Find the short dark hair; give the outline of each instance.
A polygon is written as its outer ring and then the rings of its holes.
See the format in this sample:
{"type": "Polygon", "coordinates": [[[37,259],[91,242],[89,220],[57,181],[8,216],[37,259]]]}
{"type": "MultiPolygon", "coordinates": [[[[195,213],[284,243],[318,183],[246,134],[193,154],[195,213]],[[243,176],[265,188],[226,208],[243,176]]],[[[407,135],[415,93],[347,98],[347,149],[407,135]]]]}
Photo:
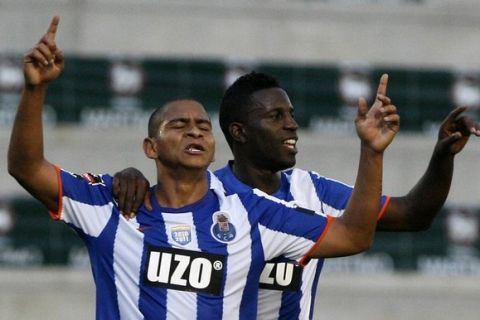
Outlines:
{"type": "Polygon", "coordinates": [[[222,131],[229,145],[232,146],[233,141],[229,133],[229,127],[232,122],[241,121],[246,113],[247,109],[253,105],[251,97],[254,93],[260,90],[274,88],[281,88],[279,82],[273,77],[264,73],[262,73],[253,71],[240,77],[229,87],[227,89],[222,99],[219,114],[219,120],[222,131]]]}
{"type": "Polygon", "coordinates": [[[148,137],[153,137],[157,136],[159,127],[161,123],[163,120],[162,116],[162,112],[166,107],[175,102],[177,102],[181,100],[192,100],[197,101],[192,98],[187,97],[183,96],[180,96],[168,101],[159,107],[156,108],[151,114],[149,118],[148,125],[148,137]]]}
{"type": "Polygon", "coordinates": [[[158,133],[158,129],[162,121],[161,112],[164,109],[165,105],[162,105],[154,110],[150,116],[148,123],[148,137],[153,138],[151,137],[155,137],[158,133]]]}

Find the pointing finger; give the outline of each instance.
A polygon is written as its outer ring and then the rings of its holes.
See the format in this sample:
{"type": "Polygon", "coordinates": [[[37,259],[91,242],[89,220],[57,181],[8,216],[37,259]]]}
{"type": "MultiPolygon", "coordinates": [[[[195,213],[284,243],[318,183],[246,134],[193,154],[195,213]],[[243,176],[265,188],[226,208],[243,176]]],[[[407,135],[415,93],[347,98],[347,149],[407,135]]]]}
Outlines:
{"type": "Polygon", "coordinates": [[[449,113],[449,114],[446,119],[446,121],[452,121],[456,119],[459,115],[467,109],[466,107],[458,107],[449,113]]]}
{"type": "Polygon", "coordinates": [[[380,79],[378,88],[377,90],[377,94],[383,95],[385,96],[387,92],[388,78],[388,74],[383,74],[380,79]]]}
{"type": "Polygon", "coordinates": [[[50,39],[54,40],[55,38],[59,23],[60,19],[60,17],[58,16],[54,16],[52,19],[50,24],[46,33],[47,38],[50,39]]]}

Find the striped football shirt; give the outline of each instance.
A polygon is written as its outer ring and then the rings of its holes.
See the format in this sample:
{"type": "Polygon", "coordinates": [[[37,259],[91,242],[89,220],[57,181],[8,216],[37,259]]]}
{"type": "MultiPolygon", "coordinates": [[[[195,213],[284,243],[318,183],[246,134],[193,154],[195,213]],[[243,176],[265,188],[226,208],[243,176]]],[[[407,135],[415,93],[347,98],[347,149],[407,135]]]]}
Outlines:
{"type": "MultiPolygon", "coordinates": [[[[287,320],[298,319],[312,319],[314,303],[320,274],[324,263],[324,259],[313,259],[306,266],[302,267],[295,261],[289,261],[288,257],[281,256],[267,262],[260,281],[260,287],[258,311],[258,319],[283,319],[287,320]]],[[[281,186],[270,198],[275,197],[328,216],[338,217],[343,214],[353,189],[352,187],[338,181],[321,176],[315,172],[295,168],[281,172],[281,186]]],[[[227,193],[239,193],[252,189],[236,178],[231,169],[232,160],[228,165],[214,172],[221,181],[227,193]]],[[[385,207],[388,203],[388,197],[382,196],[381,205],[385,207]]],[[[302,220],[302,215],[297,218],[302,220]]]]}
{"type": "Polygon", "coordinates": [[[227,193],[219,180],[209,172],[209,190],[201,200],[181,208],[169,208],[161,207],[152,191],[153,213],[141,207],[135,219],[126,220],[119,212],[117,205],[112,197],[112,179],[110,175],[75,174],[58,169],[60,185],[59,212],[51,212],[52,218],[62,220],[74,229],[85,242],[89,255],[96,288],[96,318],[102,319],[255,319],[257,315],[258,287],[265,262],[280,256],[292,261],[300,261],[316,242],[325,230],[330,219],[322,215],[314,214],[278,199],[267,199],[266,195],[257,190],[239,193],[227,193]]]}

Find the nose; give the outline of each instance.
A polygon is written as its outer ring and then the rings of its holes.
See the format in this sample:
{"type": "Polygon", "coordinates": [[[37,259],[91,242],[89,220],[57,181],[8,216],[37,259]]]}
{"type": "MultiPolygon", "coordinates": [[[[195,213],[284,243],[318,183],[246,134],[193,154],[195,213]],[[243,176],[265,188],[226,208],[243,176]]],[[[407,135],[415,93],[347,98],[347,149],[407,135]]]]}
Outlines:
{"type": "Polygon", "coordinates": [[[187,131],[187,135],[192,137],[199,138],[197,137],[202,137],[203,135],[202,131],[199,127],[195,125],[191,125],[188,129],[187,131]]]}
{"type": "Polygon", "coordinates": [[[294,117],[292,114],[287,114],[287,115],[285,119],[285,128],[291,130],[297,130],[299,126],[294,117]]]}

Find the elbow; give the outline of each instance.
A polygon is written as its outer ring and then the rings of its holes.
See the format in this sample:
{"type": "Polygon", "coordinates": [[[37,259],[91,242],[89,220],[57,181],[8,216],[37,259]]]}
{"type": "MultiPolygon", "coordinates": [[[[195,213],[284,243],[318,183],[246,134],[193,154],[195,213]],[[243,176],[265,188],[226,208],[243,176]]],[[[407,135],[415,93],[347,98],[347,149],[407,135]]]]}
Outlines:
{"type": "Polygon", "coordinates": [[[20,183],[25,179],[25,175],[23,174],[21,169],[14,165],[11,165],[9,161],[8,168],[8,172],[10,176],[11,176],[20,183]]]}
{"type": "Polygon", "coordinates": [[[421,220],[417,219],[415,222],[410,224],[410,227],[408,231],[417,232],[426,231],[430,229],[433,223],[433,220],[431,219],[425,219],[421,220]]]}
{"type": "Polygon", "coordinates": [[[350,245],[350,251],[347,255],[353,255],[361,253],[365,251],[366,251],[372,247],[374,238],[373,234],[371,235],[364,235],[355,237],[355,239],[352,239],[352,241],[350,245]]]}
{"type": "Polygon", "coordinates": [[[441,208],[434,208],[426,209],[421,210],[411,210],[412,213],[408,215],[407,222],[406,226],[407,226],[405,231],[414,232],[418,232],[425,231],[431,228],[435,217],[439,214],[441,208]]]}
{"type": "Polygon", "coordinates": [[[8,152],[7,161],[7,166],[9,175],[15,178],[19,177],[18,176],[21,172],[22,171],[19,165],[19,160],[18,162],[15,156],[15,151],[14,153],[11,147],[8,152]]]}
{"type": "Polygon", "coordinates": [[[8,157],[8,171],[9,175],[16,179],[20,183],[32,175],[33,171],[31,170],[32,166],[33,165],[27,163],[27,165],[24,164],[24,162],[18,159],[14,159],[10,157],[8,157]]]}
{"type": "Polygon", "coordinates": [[[9,157],[8,162],[8,173],[13,177],[17,179],[20,175],[21,170],[18,167],[15,163],[15,161],[12,161],[9,157]]]}
{"type": "Polygon", "coordinates": [[[368,250],[372,247],[373,243],[373,237],[368,238],[370,239],[362,239],[356,242],[355,246],[354,247],[355,252],[352,254],[356,254],[364,252],[368,250]]]}

